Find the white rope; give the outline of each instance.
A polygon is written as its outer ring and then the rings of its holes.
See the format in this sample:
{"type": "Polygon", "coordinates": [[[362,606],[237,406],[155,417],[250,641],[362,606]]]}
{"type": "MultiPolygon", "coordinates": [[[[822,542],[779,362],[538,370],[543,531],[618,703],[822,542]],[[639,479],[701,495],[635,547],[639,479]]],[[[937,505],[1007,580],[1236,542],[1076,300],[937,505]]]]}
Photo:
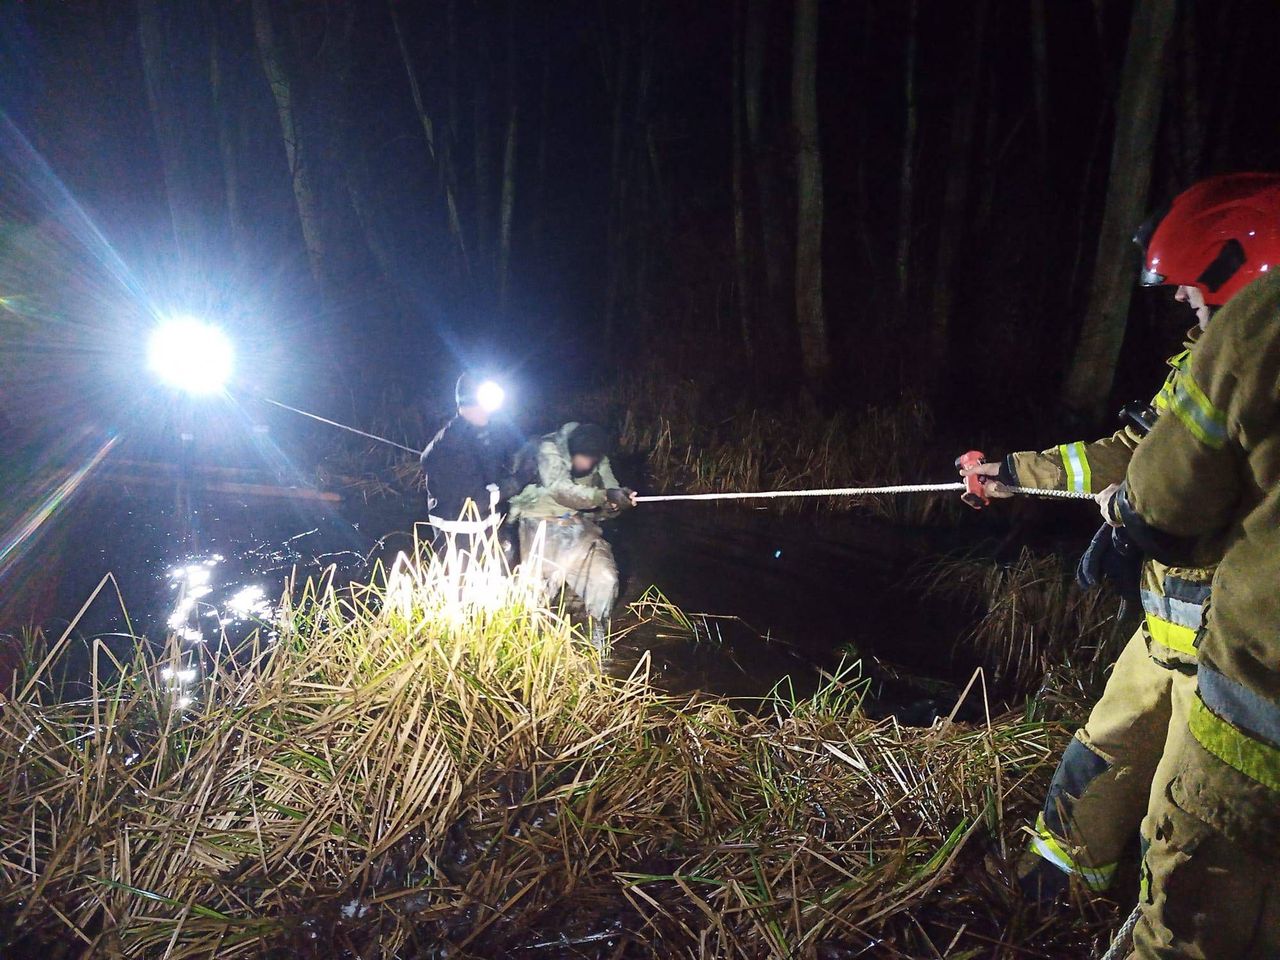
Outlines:
{"type": "Polygon", "coordinates": [[[1134,909],[1115,936],[1108,950],[1100,960],[1118,960],[1127,955],[1128,946],[1131,940],[1133,932],[1141,915],[1141,903],[1134,909]]]}
{"type": "MultiPolygon", "coordinates": [[[[890,486],[833,488],[806,490],[785,490],[762,492],[743,492],[642,496],[636,497],[637,503],[684,501],[704,501],[842,496],[894,495],[917,493],[956,492],[966,490],[966,485],[962,482],[895,485],[890,486]]],[[[1091,494],[1074,491],[1005,486],[1016,494],[1066,499],[1094,500],[1091,494]]]]}

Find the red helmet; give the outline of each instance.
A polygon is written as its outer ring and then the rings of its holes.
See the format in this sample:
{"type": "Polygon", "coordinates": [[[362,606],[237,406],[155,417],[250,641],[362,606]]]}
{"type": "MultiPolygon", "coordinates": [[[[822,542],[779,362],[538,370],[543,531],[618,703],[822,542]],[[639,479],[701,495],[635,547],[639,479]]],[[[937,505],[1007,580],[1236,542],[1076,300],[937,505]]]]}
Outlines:
{"type": "Polygon", "coordinates": [[[1280,268],[1280,174],[1244,173],[1211,177],[1194,185],[1176,197],[1165,212],[1158,214],[1141,227],[1134,240],[1145,250],[1140,284],[1147,286],[1167,284],[1199,287],[1209,305],[1224,305],[1233,295],[1275,265],[1280,268]]]}

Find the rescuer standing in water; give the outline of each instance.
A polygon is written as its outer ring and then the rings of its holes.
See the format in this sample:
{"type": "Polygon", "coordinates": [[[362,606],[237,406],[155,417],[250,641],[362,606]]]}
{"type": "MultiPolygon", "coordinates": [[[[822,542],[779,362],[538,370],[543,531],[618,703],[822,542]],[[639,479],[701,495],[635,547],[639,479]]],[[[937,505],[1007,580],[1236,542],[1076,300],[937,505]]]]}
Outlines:
{"type": "Polygon", "coordinates": [[[609,619],[618,594],[618,573],[611,546],[604,537],[599,520],[616,515],[634,506],[636,494],[618,483],[608,458],[609,438],[605,430],[595,424],[570,422],[537,441],[535,454],[537,479],[511,500],[512,514],[519,519],[520,551],[525,563],[538,562],[537,540],[542,535],[541,560],[549,591],[554,595],[567,588],[581,600],[590,622],[593,643],[601,650],[607,643],[609,619]]]}
{"type": "MultiPolygon", "coordinates": [[[[1163,795],[1173,775],[1172,754],[1165,748],[1185,725],[1194,688],[1196,657],[1195,641],[1209,596],[1213,566],[1168,565],[1151,556],[1139,561],[1141,551],[1125,539],[1123,532],[1104,526],[1082,559],[1079,579],[1090,586],[1106,578],[1137,581],[1117,586],[1139,589],[1145,619],[1118,657],[1103,694],[1062,756],[1036,824],[1031,847],[1018,866],[1019,883],[1028,895],[1045,900],[1061,892],[1072,875],[1097,892],[1109,887],[1121,856],[1138,830],[1144,845],[1151,843],[1156,825],[1144,817],[1152,800],[1163,795]]],[[[1177,300],[1189,304],[1199,324],[1188,332],[1183,351],[1169,359],[1169,376],[1146,410],[1135,412],[1121,430],[1102,441],[1069,443],[1041,452],[1014,452],[1003,461],[962,471],[990,476],[985,488],[991,497],[1011,496],[1005,485],[1076,490],[1095,494],[1122,478],[1135,450],[1153,423],[1167,413],[1177,394],[1180,375],[1190,365],[1193,347],[1210,320],[1214,299],[1195,281],[1199,274],[1172,281],[1149,268],[1142,272],[1142,285],[1175,284],[1177,300]]],[[[1185,217],[1205,196],[1223,198],[1238,190],[1239,177],[1219,177],[1195,186],[1174,200],[1167,217],[1147,223],[1135,239],[1157,263],[1172,225],[1179,224],[1185,238],[1203,227],[1185,217]]]]}
{"type": "Polygon", "coordinates": [[[1196,285],[1210,304],[1224,304],[1178,380],[1166,414],[1135,452],[1123,486],[1107,488],[1098,498],[1104,515],[1153,557],[1167,564],[1216,563],[1212,602],[1196,641],[1197,673],[1188,715],[1171,731],[1165,762],[1172,774],[1170,785],[1152,796],[1139,902],[1142,913],[1134,934],[1134,958],[1238,960],[1280,956],[1280,279],[1271,268],[1280,261],[1280,176],[1256,174],[1206,180],[1179,198],[1152,238],[1145,269],[1154,282],[1196,285]]]}
{"type": "MultiPolygon", "coordinates": [[[[429,521],[435,532],[434,545],[439,549],[450,536],[459,549],[472,551],[485,535],[500,528],[506,511],[506,503],[521,487],[512,473],[512,462],[518,443],[512,429],[492,421],[503,402],[501,386],[464,372],[455,385],[456,414],[429,443],[420,458],[426,481],[429,521]]],[[[509,561],[514,561],[514,538],[504,535],[503,547],[509,561]]]]}

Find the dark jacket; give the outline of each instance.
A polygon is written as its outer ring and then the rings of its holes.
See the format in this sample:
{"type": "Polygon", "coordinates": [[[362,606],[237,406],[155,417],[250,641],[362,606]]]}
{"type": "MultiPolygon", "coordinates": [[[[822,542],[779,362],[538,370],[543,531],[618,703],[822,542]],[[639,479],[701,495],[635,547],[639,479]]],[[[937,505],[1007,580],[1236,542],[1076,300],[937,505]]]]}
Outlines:
{"type": "Polygon", "coordinates": [[[427,485],[428,506],[431,514],[446,520],[459,519],[467,499],[474,501],[482,516],[487,516],[490,498],[486,485],[497,484],[507,496],[511,491],[510,462],[514,445],[506,431],[492,424],[480,429],[461,417],[455,417],[430,442],[420,458],[427,485]]]}

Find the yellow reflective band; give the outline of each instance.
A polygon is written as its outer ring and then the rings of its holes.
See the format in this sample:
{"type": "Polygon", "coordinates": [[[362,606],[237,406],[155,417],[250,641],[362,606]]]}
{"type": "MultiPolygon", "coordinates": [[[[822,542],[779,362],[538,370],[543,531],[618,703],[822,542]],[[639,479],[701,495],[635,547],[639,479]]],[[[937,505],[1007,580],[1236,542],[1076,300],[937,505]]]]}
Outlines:
{"type": "Polygon", "coordinates": [[[1180,372],[1186,365],[1190,357],[1190,350],[1183,350],[1182,352],[1169,358],[1167,362],[1172,369],[1166,378],[1159,391],[1152,400],[1152,404],[1158,411],[1163,412],[1167,409],[1169,402],[1173,395],[1177,378],[1180,372]]]}
{"type": "Polygon", "coordinates": [[[1229,766],[1253,780],[1280,793],[1280,750],[1249,736],[1212,712],[1197,695],[1193,700],[1189,715],[1189,729],[1195,739],[1210,753],[1229,766]]]}
{"type": "Polygon", "coordinates": [[[1058,451],[1063,463],[1067,481],[1066,490],[1082,493],[1091,493],[1091,470],[1083,441],[1059,446],[1058,451]]]}
{"type": "Polygon", "coordinates": [[[1036,835],[1031,844],[1032,851],[1064,872],[1080,877],[1091,890],[1100,891],[1107,889],[1113,880],[1118,864],[1114,863],[1095,868],[1083,867],[1062,847],[1044,822],[1043,812],[1036,820],[1036,835]]]}
{"type": "Polygon", "coordinates": [[[1179,375],[1175,390],[1170,402],[1170,409],[1189,432],[1204,444],[1214,449],[1220,449],[1226,443],[1226,415],[1216,408],[1200,388],[1189,370],[1185,370],[1179,375]]]}
{"type": "Polygon", "coordinates": [[[1154,642],[1181,654],[1194,658],[1198,654],[1195,642],[1198,631],[1148,614],[1146,620],[1149,635],[1154,642]]]}

